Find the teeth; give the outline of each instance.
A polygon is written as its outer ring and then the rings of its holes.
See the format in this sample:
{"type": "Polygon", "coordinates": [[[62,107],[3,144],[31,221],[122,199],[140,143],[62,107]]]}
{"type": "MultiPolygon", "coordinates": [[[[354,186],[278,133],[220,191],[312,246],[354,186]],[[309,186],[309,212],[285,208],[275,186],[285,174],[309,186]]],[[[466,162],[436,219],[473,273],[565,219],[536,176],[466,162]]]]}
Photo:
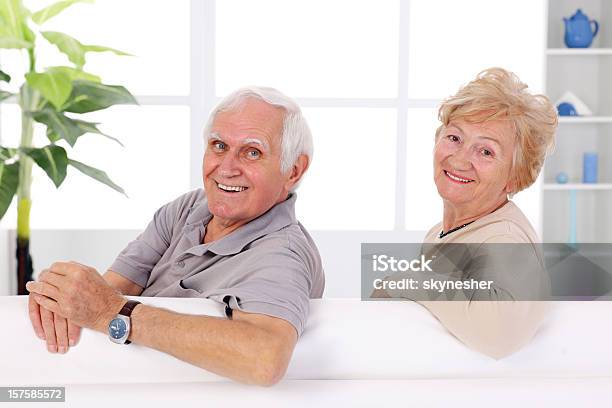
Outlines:
{"type": "Polygon", "coordinates": [[[232,186],[224,185],[220,183],[218,183],[218,187],[223,190],[228,191],[233,191],[240,192],[246,190],[246,187],[240,186],[232,186]]]}
{"type": "Polygon", "coordinates": [[[467,183],[471,181],[473,181],[472,180],[460,178],[460,177],[455,176],[450,173],[446,171],[445,172],[447,176],[448,176],[452,179],[460,182],[467,183]]]}

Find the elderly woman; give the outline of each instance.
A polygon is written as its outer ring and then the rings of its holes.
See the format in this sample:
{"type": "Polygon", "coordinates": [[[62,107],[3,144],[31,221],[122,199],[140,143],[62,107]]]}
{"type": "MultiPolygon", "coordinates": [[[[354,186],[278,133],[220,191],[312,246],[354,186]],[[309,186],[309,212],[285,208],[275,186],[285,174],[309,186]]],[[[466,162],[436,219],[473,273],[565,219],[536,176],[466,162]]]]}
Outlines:
{"type": "Polygon", "coordinates": [[[439,118],[442,123],[436,133],[436,143],[434,153],[434,178],[438,191],[444,202],[443,221],[432,228],[426,236],[426,242],[486,242],[495,237],[508,238],[503,241],[533,243],[539,241],[534,230],[519,208],[508,198],[533,184],[541,170],[546,153],[552,147],[557,121],[556,111],[545,96],[529,94],[517,76],[500,68],[493,68],[480,73],[477,78],[464,87],[455,95],[444,101],[439,110],[439,118]]]}
{"type": "MultiPolygon", "coordinates": [[[[450,281],[487,280],[493,284],[480,291],[460,291],[460,301],[431,300],[426,296],[394,290],[373,293],[373,297],[407,297],[418,301],[434,314],[449,331],[471,348],[496,358],[501,358],[519,349],[532,338],[545,315],[546,302],[538,302],[549,289],[548,277],[543,268],[543,257],[537,245],[539,238],[525,215],[509,198],[533,184],[541,169],[547,152],[553,144],[557,120],[556,110],[545,96],[530,94],[516,75],[500,68],[492,68],[482,72],[455,95],[445,100],[439,110],[440,126],[437,130],[434,154],[434,181],[444,204],[443,219],[427,233],[422,252],[434,261],[434,271],[452,275],[450,281]]],[[[387,279],[395,280],[402,274],[395,274],[387,279]]]]}

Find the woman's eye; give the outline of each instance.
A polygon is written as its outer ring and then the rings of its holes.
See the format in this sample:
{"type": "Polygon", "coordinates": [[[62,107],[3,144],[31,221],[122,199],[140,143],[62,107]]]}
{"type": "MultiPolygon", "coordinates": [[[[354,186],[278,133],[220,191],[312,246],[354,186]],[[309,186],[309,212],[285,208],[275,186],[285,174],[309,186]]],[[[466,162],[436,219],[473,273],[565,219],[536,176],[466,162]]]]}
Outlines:
{"type": "Polygon", "coordinates": [[[453,142],[457,142],[459,141],[459,137],[455,135],[449,135],[447,136],[449,140],[453,142]]]}
{"type": "Polygon", "coordinates": [[[482,154],[487,157],[491,157],[493,156],[493,152],[487,149],[482,149],[482,154]]]}

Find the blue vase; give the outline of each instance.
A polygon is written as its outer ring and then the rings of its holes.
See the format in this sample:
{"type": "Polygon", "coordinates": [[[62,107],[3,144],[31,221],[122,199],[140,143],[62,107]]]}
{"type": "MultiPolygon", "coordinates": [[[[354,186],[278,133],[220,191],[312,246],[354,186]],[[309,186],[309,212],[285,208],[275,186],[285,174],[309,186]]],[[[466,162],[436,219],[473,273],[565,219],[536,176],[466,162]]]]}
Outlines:
{"type": "Polygon", "coordinates": [[[583,160],[583,183],[598,183],[598,153],[588,153],[584,153],[583,160]]]}
{"type": "Polygon", "coordinates": [[[561,172],[557,174],[556,178],[556,182],[559,184],[564,184],[568,183],[569,179],[569,178],[566,172],[561,172]]]}
{"type": "Polygon", "coordinates": [[[568,48],[586,48],[590,46],[599,29],[598,21],[590,20],[579,8],[574,15],[569,18],[563,18],[565,25],[565,43],[568,48]]]}
{"type": "Polygon", "coordinates": [[[571,104],[567,102],[561,102],[557,107],[557,109],[559,116],[578,116],[578,114],[574,106],[571,104]]]}

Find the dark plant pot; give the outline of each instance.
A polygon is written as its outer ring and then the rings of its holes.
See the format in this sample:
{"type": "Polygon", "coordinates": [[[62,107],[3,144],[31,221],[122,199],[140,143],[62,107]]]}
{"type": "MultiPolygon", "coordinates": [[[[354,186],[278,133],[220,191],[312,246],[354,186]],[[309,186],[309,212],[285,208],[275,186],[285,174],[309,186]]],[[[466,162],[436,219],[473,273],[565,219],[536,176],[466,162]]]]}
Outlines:
{"type": "Polygon", "coordinates": [[[25,240],[17,238],[17,247],[16,251],[17,263],[17,295],[29,295],[26,286],[26,282],[33,280],[33,265],[29,250],[29,240],[25,240]]]}

